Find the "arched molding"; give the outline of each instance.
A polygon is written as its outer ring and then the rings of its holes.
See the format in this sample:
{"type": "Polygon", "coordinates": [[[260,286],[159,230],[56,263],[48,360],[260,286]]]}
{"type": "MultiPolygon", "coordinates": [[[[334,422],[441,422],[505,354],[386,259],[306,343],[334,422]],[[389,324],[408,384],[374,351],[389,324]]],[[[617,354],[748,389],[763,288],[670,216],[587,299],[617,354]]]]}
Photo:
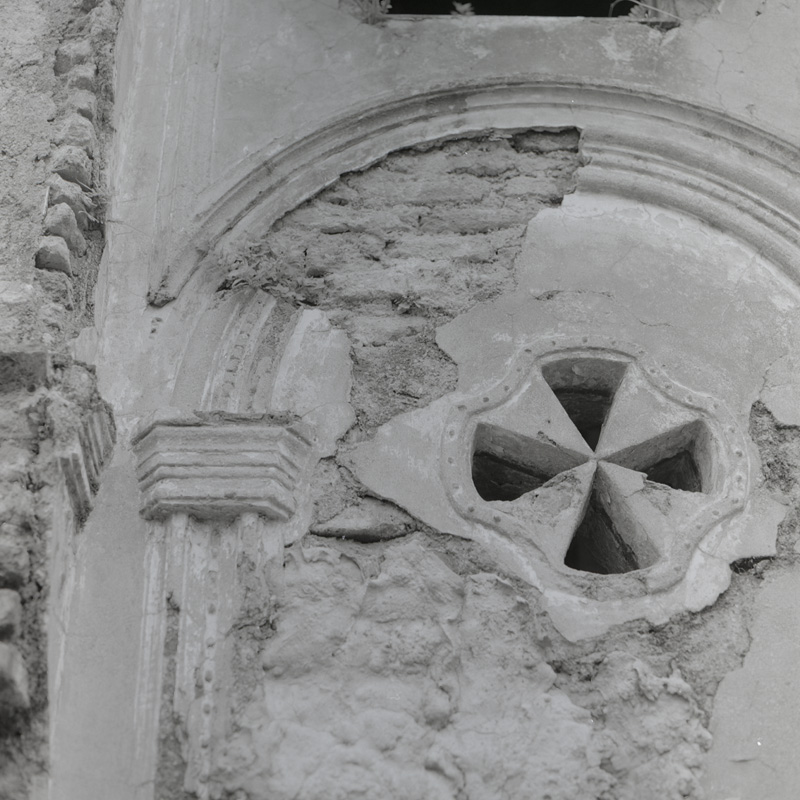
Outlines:
{"type": "Polygon", "coordinates": [[[448,137],[465,136],[488,130],[577,127],[582,130],[581,151],[586,164],[579,173],[578,190],[615,194],[682,211],[737,236],[775,264],[795,282],[800,282],[800,200],[793,189],[800,181],[800,155],[797,148],[745,122],[681,100],[614,86],[530,80],[458,86],[357,108],[296,141],[274,145],[255,154],[200,198],[200,209],[166,269],[151,276],[149,300],[158,306],[175,299],[189,280],[214,283],[221,277],[216,250],[220,245],[264,234],[274,221],[348,172],[364,169],[395,150],[448,137]]]}

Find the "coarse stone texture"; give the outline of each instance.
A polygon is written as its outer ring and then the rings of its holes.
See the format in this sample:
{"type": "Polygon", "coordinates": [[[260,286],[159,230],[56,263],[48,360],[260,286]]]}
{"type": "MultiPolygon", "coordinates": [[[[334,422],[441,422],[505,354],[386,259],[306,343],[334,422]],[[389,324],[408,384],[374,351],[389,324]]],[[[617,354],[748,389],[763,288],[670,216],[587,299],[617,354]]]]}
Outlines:
{"type": "Polygon", "coordinates": [[[726,667],[746,645],[746,636],[713,616],[655,631],[634,627],[583,646],[568,645],[550,627],[533,591],[490,568],[491,556],[475,546],[447,537],[418,533],[388,543],[362,544],[311,537],[287,551],[285,586],[265,642],[251,642],[249,651],[264,669],[260,678],[243,659],[235,674],[238,710],[236,732],[222,745],[212,781],[225,791],[249,798],[441,797],[500,798],[536,797],[635,800],[652,797],[702,797],[698,781],[704,754],[710,743],[703,703],[685,677],[701,675],[711,691],[726,667]]]}
{"type": "Polygon", "coordinates": [[[20,622],[21,614],[21,601],[18,593],[8,589],[0,589],[0,638],[8,639],[13,637],[17,634],[20,622]]]}
{"type": "MultiPolygon", "coordinates": [[[[62,272],[68,275],[72,274],[69,246],[64,238],[59,235],[48,235],[41,238],[36,255],[36,265],[39,269],[62,272]]],[[[65,229],[64,220],[53,217],[51,221],[60,231],[65,229]]],[[[77,226],[74,232],[78,233],[77,226]]]]}
{"type": "Polygon", "coordinates": [[[353,401],[360,429],[369,430],[404,411],[426,405],[455,384],[454,366],[433,341],[435,327],[476,304],[514,288],[513,266],[529,221],[540,209],[557,205],[574,187],[574,175],[580,163],[577,130],[467,137],[395,153],[363,172],[344,175],[336,184],[286,216],[259,242],[254,242],[245,250],[226,254],[230,271],[225,286],[248,282],[293,305],[312,305],[325,309],[334,325],[347,331],[353,346],[353,401]],[[510,181],[525,178],[526,192],[506,191],[510,181]]]}
{"type": "Polygon", "coordinates": [[[91,121],[94,120],[97,113],[97,102],[96,95],[92,92],[85,90],[75,90],[70,93],[68,101],[69,107],[82,116],[91,121]]]}
{"type": "Polygon", "coordinates": [[[56,51],[54,70],[56,75],[61,75],[67,72],[76,65],[84,63],[92,59],[93,53],[93,48],[91,42],[83,38],[78,39],[70,39],[61,44],[56,51]]]}
{"type": "Polygon", "coordinates": [[[52,172],[54,165],[72,180],[91,181],[100,177],[106,157],[83,118],[69,118],[64,74],[98,51],[98,41],[91,29],[97,3],[65,3],[54,0],[25,0],[3,5],[0,32],[0,94],[4,111],[0,118],[0,312],[0,607],[0,673],[0,799],[15,800],[47,796],[51,704],[58,682],[49,668],[56,664],[60,631],[55,621],[69,585],[68,557],[81,520],[72,502],[81,487],[91,495],[97,452],[89,452],[95,441],[87,432],[100,415],[106,420],[106,432],[114,430],[106,409],[96,392],[94,371],[74,363],[67,353],[68,340],[91,317],[92,302],[87,300],[100,258],[103,236],[99,228],[88,232],[90,253],[75,221],[88,230],[90,203],[76,183],[70,183],[52,172]],[[75,251],[71,256],[63,236],[69,239],[75,251]],[[63,143],[63,149],[54,153],[53,143],[63,143]],[[48,201],[52,207],[45,223],[48,201]]]}
{"type": "Polygon", "coordinates": [[[48,183],[49,191],[49,202],[53,205],[64,203],[71,208],[79,228],[84,231],[89,223],[89,211],[92,207],[92,203],[86,194],[77,184],[67,181],[56,174],[51,177],[48,183]]]}
{"type": "Polygon", "coordinates": [[[80,114],[76,113],[67,117],[62,124],[56,136],[55,143],[61,145],[71,145],[79,147],[85,151],[92,158],[96,147],[97,139],[94,127],[88,119],[80,114]]]}
{"type": "Polygon", "coordinates": [[[26,667],[17,648],[12,645],[0,642],[0,716],[5,719],[18,710],[26,708],[29,704],[26,667]]]}
{"type": "Polygon", "coordinates": [[[73,89],[87,91],[94,91],[96,87],[96,76],[97,70],[95,64],[81,64],[73,67],[65,76],[69,87],[73,89]]]}
{"type": "Polygon", "coordinates": [[[81,255],[85,254],[86,248],[86,242],[79,229],[75,215],[71,207],[65,203],[58,203],[49,208],[44,221],[45,233],[52,237],[60,237],[68,244],[69,248],[81,255]]]}
{"type": "Polygon", "coordinates": [[[52,170],[66,180],[89,187],[92,183],[92,169],[91,162],[85,150],[74,145],[63,145],[53,153],[52,170]]]}

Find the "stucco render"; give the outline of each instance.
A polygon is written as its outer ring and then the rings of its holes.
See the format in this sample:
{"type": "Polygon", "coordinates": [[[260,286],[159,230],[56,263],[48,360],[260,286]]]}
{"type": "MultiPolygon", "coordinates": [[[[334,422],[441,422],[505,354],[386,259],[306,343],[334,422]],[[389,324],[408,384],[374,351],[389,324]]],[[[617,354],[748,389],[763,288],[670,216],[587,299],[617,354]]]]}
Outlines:
{"type": "Polygon", "coordinates": [[[797,359],[800,252],[798,92],[800,5],[762,0],[661,2],[679,25],[617,19],[458,16],[366,19],[350,0],[78,0],[1,3],[0,211],[0,796],[4,800],[316,800],[340,798],[793,800],[797,794],[800,543],[800,364],[797,359]],[[696,475],[665,467],[690,453],[696,475]]]}

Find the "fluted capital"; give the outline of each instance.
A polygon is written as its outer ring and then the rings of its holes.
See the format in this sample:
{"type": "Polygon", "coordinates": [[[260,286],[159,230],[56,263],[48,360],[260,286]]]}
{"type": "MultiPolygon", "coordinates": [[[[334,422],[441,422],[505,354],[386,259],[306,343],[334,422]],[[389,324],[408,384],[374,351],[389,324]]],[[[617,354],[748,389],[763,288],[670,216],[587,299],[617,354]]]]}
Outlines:
{"type": "Polygon", "coordinates": [[[134,437],[133,445],[137,458],[137,473],[142,497],[141,512],[146,518],[162,518],[181,511],[202,519],[231,518],[246,512],[254,512],[276,520],[288,520],[296,510],[295,489],[311,449],[312,439],[307,427],[298,423],[280,423],[269,418],[210,413],[202,414],[163,416],[145,423],[134,437]]]}

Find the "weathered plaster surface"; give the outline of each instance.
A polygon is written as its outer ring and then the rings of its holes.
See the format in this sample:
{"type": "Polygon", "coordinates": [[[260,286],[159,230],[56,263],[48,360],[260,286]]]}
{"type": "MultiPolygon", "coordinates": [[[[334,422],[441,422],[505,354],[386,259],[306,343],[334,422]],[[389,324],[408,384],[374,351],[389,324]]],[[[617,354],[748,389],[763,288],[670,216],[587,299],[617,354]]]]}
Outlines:
{"type": "MultiPolygon", "coordinates": [[[[323,457],[313,477],[311,517],[294,523],[287,545],[307,530],[364,544],[305,538],[289,546],[281,587],[235,578],[228,599],[234,645],[232,690],[214,692],[215,728],[206,745],[194,722],[198,702],[187,698],[186,677],[176,683],[176,716],[162,723],[162,740],[190,743],[160,750],[159,785],[168,796],[184,775],[198,793],[241,792],[246,797],[378,793],[388,796],[517,796],[521,785],[534,785],[554,796],[647,797],[657,791],[698,798],[714,687],[747,648],[746,611],[755,586],[742,578],[725,594],[727,605],[665,625],[672,608],[652,627],[628,624],[601,638],[571,644],[548,616],[546,596],[506,573],[493,552],[434,534],[414,516],[364,495],[377,476],[369,466],[350,475],[347,456],[329,457],[345,426],[333,415],[317,454],[323,457]],[[543,733],[575,744],[565,760],[539,742],[543,733]],[[495,630],[487,620],[516,618],[496,595],[519,608],[520,628],[495,630]],[[519,662],[507,651],[527,643],[530,651],[519,662]],[[530,695],[530,710],[517,703],[520,694],[530,695]],[[473,730],[479,719],[483,732],[477,745],[473,730]]],[[[515,192],[522,179],[552,205],[571,183],[570,133],[562,133],[563,146],[520,154],[501,136],[492,144],[473,139],[399,154],[363,173],[348,176],[242,250],[233,252],[200,349],[185,348],[182,371],[216,369],[221,377],[204,390],[197,380],[178,378],[174,397],[182,402],[265,403],[279,411],[313,412],[315,397],[336,398],[343,413],[348,387],[356,424],[343,445],[359,447],[387,419],[402,441],[403,420],[457,385],[444,353],[459,365],[457,389],[466,391],[500,379],[520,346],[545,332],[619,336],[639,343],[677,382],[723,400],[744,429],[766,367],[789,352],[797,292],[782,274],[738,242],[683,215],[607,197],[577,194],[553,208],[515,192]],[[257,305],[258,335],[303,358],[303,342],[314,331],[325,370],[304,370],[284,357],[265,361],[254,342],[238,351],[239,326],[224,327],[230,343],[213,348],[216,312],[250,320],[247,304],[266,290],[276,301],[257,305]],[[506,265],[487,287],[480,266],[484,258],[506,265]],[[352,345],[352,375],[341,343],[345,334],[352,345]]],[[[722,570],[710,573],[717,594],[728,582],[727,559],[770,553],[783,509],[764,495],[744,541],[720,554],[722,570]]],[[[189,582],[177,594],[199,619],[203,603],[189,582]]],[[[404,484],[408,474],[400,458],[386,475],[388,483],[404,484]]],[[[752,449],[753,479],[760,486],[758,453],[752,449]]],[[[714,597],[687,603],[697,611],[714,597]]],[[[587,636],[578,624],[567,638],[587,636]]],[[[437,472],[434,452],[424,467],[437,472]]],[[[209,558],[202,544],[193,558],[209,558]]]]}
{"type": "MultiPolygon", "coordinates": [[[[557,797],[703,797],[701,774],[710,734],[731,719],[724,700],[710,723],[716,686],[744,658],[760,576],[748,561],[730,579],[728,559],[769,553],[783,509],[770,497],[773,442],[748,452],[757,497],[748,530],[754,550],[724,550],[711,595],[731,584],[716,604],[695,614],[615,626],[601,639],[570,643],[551,622],[539,592],[500,569],[495,554],[430,529],[415,512],[371,496],[369,475],[350,473],[341,447],[368,442],[381,424],[397,425],[444,395],[499,379],[519,344],[542,333],[592,332],[634,340],[690,389],[722,398],[742,429],[759,394],[781,423],[793,423],[792,353],[796,339],[797,288],[730,225],[722,232],[685,213],[586,191],[574,144],[536,155],[543,174],[511,170],[501,144],[466,148],[463,171],[441,168],[458,144],[438,146],[435,121],[424,119],[412,130],[427,147],[384,157],[367,142],[348,168],[359,170],[277,222],[248,207],[251,241],[209,242],[194,225],[230,187],[337,120],[348,119],[351,141],[358,141],[359,115],[377,104],[467,84],[545,81],[610,86],[645,109],[652,95],[719,113],[796,144],[797,130],[785,110],[796,95],[797,50],[775,48],[799,23],[791,7],[769,2],[724,3],[668,32],[624,21],[447,19],[365,26],[331,2],[178,2],[129,0],[119,46],[119,99],[106,258],[97,298],[97,332],[83,335],[75,351],[96,362],[101,385],[115,406],[124,440],[141,417],[160,409],[295,414],[318,426],[317,466],[300,491],[298,516],[269,537],[269,553],[252,557],[253,518],[219,528],[182,519],[145,532],[138,521],[114,522],[118,502],[111,482],[97,512],[133,563],[113,610],[129,622],[102,628],[111,656],[91,662],[76,643],[66,659],[74,688],[64,707],[58,769],[68,799],[86,796],[78,765],[88,756],[70,748],[66,732],[91,716],[77,686],[94,686],[121,711],[94,719],[97,747],[115,753],[91,779],[98,796],[152,798],[154,776],[161,796],[326,798],[340,796],[519,798],[531,789],[557,797]],[[157,309],[146,302],[153,281],[186,246],[212,265],[173,302],[157,309]],[[229,588],[206,580],[222,540],[229,588]],[[136,686],[105,668],[113,657],[138,669],[136,686]],[[130,772],[115,759],[134,740],[137,757],[130,772]],[[180,642],[173,635],[181,619],[197,621],[180,642]],[[205,698],[213,696],[212,722],[202,722],[205,698]],[[144,621],[140,640],[130,635],[135,616],[144,621]]],[[[298,201],[337,177],[315,163],[312,148],[297,177],[298,201]]],[[[82,577],[100,607],[117,582],[88,554],[82,577]]],[[[730,784],[715,783],[730,754],[723,734],[712,752],[710,800],[728,800],[730,784]]],[[[520,127],[517,115],[481,108],[481,129],[520,127]]],[[[777,555],[790,570],[796,524],[791,514],[778,538],[777,555]]],[[[97,611],[84,603],[71,624],[93,644],[97,611]]],[[[453,107],[448,137],[470,118],[469,100],[453,107]]],[[[565,107],[544,126],[568,128],[580,113],[565,107]]],[[[130,469],[119,473],[119,493],[132,499],[135,487],[130,469]]],[[[675,186],[690,193],[702,167],[688,180],[676,172],[675,186]]]]}
{"type": "Polygon", "coordinates": [[[707,767],[705,782],[712,797],[771,798],[787,800],[795,796],[800,777],[794,755],[796,751],[796,721],[800,712],[797,690],[798,637],[800,626],[786,610],[795,608],[800,599],[796,572],[783,571],[768,575],[757,598],[752,627],[753,639],[742,668],[729,674],[720,685],[711,730],[715,738],[707,767]]]}
{"type": "Polygon", "coordinates": [[[222,749],[216,778],[227,791],[243,790],[249,798],[315,798],[373,796],[392,798],[516,798],[525,796],[642,798],[651,796],[656,785],[663,796],[695,796],[697,766],[709,741],[691,690],[677,671],[660,676],[634,654],[617,651],[599,659],[593,682],[594,702],[574,698],[547,661],[548,637],[531,596],[514,583],[485,570],[486,562],[449,541],[417,535],[381,546],[311,540],[288,551],[285,594],[275,619],[275,633],[258,651],[262,677],[251,683],[252,699],[243,707],[236,732],[222,749]],[[659,719],[659,741],[647,743],[646,720],[659,719]]]}

